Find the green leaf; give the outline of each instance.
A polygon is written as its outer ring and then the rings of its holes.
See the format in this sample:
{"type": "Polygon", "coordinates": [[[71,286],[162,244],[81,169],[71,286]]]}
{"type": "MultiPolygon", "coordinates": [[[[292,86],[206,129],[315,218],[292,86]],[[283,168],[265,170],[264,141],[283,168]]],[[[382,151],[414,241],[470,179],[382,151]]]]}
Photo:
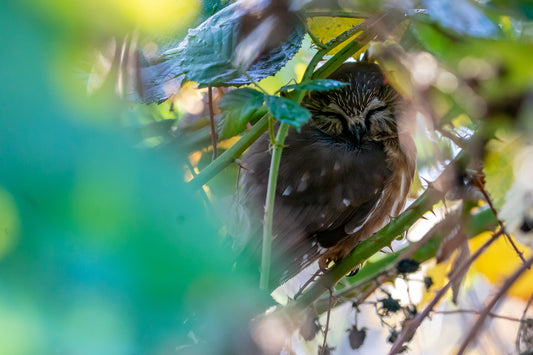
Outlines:
{"type": "Polygon", "coordinates": [[[330,79],[315,79],[313,80],[297,84],[283,86],[279,91],[297,90],[320,91],[326,91],[338,89],[349,84],[347,83],[338,81],[330,79]]]}
{"type": "Polygon", "coordinates": [[[296,103],[288,99],[280,97],[274,96],[266,96],[266,104],[269,111],[271,115],[280,121],[289,123],[293,126],[299,131],[302,125],[306,123],[311,117],[311,113],[306,109],[300,106],[296,103]]]}
{"type": "Polygon", "coordinates": [[[232,137],[240,133],[245,129],[247,124],[253,116],[256,111],[263,105],[264,99],[264,94],[256,90],[249,88],[243,88],[228,92],[220,101],[219,106],[222,112],[223,118],[221,137],[223,139],[232,137]]]}
{"type": "Polygon", "coordinates": [[[241,2],[236,2],[217,12],[197,27],[189,30],[188,34],[182,42],[175,40],[157,44],[165,49],[158,60],[145,63],[141,69],[143,81],[143,91],[147,93],[144,99],[146,102],[161,101],[168,98],[165,88],[168,84],[184,77],[188,80],[197,82],[202,86],[224,86],[248,84],[252,81],[257,82],[264,78],[275,74],[295,55],[300,48],[305,32],[303,25],[299,21],[294,21],[294,30],[275,47],[255,60],[247,67],[238,67],[236,56],[237,48],[242,40],[240,36],[241,22],[244,16],[249,14],[241,2]]]}

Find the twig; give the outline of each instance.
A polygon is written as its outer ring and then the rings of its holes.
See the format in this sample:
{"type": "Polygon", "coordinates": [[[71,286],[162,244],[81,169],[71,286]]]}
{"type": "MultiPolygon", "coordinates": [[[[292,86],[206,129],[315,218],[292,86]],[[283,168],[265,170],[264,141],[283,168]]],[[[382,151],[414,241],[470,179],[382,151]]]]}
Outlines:
{"type": "Polygon", "coordinates": [[[466,337],[459,350],[457,355],[462,355],[465,351],[469,344],[476,336],[490,312],[503,296],[516,281],[533,263],[533,257],[530,258],[508,278],[480,315],[475,324],[471,327],[470,331],[466,337]]]}
{"type": "Polygon", "coordinates": [[[323,270],[319,268],[305,283],[301,286],[297,292],[293,297],[294,300],[298,298],[303,292],[309,284],[313,282],[319,274],[323,272],[323,270]]]}
{"type": "Polygon", "coordinates": [[[239,73],[245,76],[250,82],[250,84],[252,84],[254,86],[265,95],[269,95],[269,93],[256,82],[246,71],[239,68],[239,73]]]}
{"type": "MultiPolygon", "coordinates": [[[[520,319],[520,323],[522,324],[525,320],[529,307],[533,301],[533,292],[530,297],[524,310],[520,319]]],[[[517,354],[520,354],[520,339],[521,337],[520,326],[519,329],[517,333],[517,337],[515,342],[517,354]]]]}
{"type": "Polygon", "coordinates": [[[523,256],[523,252],[519,250],[512,238],[507,232],[503,223],[500,219],[497,211],[494,206],[490,197],[483,186],[483,182],[481,180],[479,176],[477,176],[476,179],[477,180],[475,185],[483,195],[491,210],[494,214],[497,219],[498,224],[506,239],[511,245],[524,264],[526,261],[523,256]]]}
{"type": "MultiPolygon", "coordinates": [[[[446,293],[451,286],[456,280],[452,277],[445,286],[440,289],[435,296],[425,308],[422,312],[418,313],[412,321],[408,323],[406,328],[403,329],[390,350],[389,355],[397,354],[401,351],[404,343],[411,339],[417,329],[423,320],[424,320],[446,293]]],[[[453,274],[456,277],[463,274],[470,266],[496,239],[504,233],[501,229],[498,232],[494,233],[490,239],[486,242],[465,262],[459,266],[458,271],[453,274]]]]}
{"type": "Polygon", "coordinates": [[[326,352],[325,351],[327,344],[327,338],[329,327],[330,317],[331,311],[333,304],[333,292],[331,288],[329,290],[330,295],[329,298],[329,306],[326,318],[326,322],[324,334],[324,338],[322,348],[322,355],[326,352]]]}
{"type": "Polygon", "coordinates": [[[208,91],[208,99],[209,113],[210,119],[211,133],[211,137],[213,152],[212,160],[214,161],[217,157],[217,135],[215,127],[214,117],[213,102],[212,88],[213,87],[209,86],[208,91]]]}
{"type": "MultiPolygon", "coordinates": [[[[464,314],[462,313],[476,314],[478,315],[482,313],[482,312],[478,310],[458,309],[460,310],[440,311],[433,310],[430,312],[437,314],[441,314],[445,315],[450,314],[464,314]]],[[[520,322],[521,320],[517,318],[513,317],[504,316],[490,312],[489,311],[488,316],[495,318],[516,322],[520,322]]]]}
{"type": "Polygon", "coordinates": [[[468,140],[461,137],[457,136],[451,132],[445,129],[441,126],[442,127],[436,127],[436,129],[443,137],[447,138],[453,142],[456,145],[462,149],[466,148],[469,142],[468,140]]]}

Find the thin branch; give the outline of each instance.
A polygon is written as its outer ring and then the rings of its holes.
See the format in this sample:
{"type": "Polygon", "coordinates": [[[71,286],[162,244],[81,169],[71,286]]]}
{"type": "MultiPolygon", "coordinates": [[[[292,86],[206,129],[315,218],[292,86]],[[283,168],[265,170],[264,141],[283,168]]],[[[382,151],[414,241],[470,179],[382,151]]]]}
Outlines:
{"type": "MultiPolygon", "coordinates": [[[[442,311],[438,311],[434,310],[430,311],[435,314],[441,314],[445,315],[454,314],[464,314],[464,313],[480,315],[483,312],[478,310],[459,309],[458,310],[442,311]]],[[[520,322],[521,320],[515,317],[511,317],[499,315],[489,311],[488,316],[495,318],[516,322],[520,322]]]]}
{"type": "Polygon", "coordinates": [[[333,306],[333,293],[332,289],[329,289],[329,294],[330,292],[329,299],[329,305],[327,314],[326,319],[326,323],[325,327],[323,343],[322,348],[322,355],[323,353],[324,355],[327,344],[327,338],[329,327],[330,320],[331,310],[333,306]]]}
{"type": "Polygon", "coordinates": [[[293,299],[297,299],[303,292],[307,287],[310,284],[315,280],[317,276],[321,274],[323,271],[323,270],[319,268],[308,280],[304,283],[293,297],[293,299]]]}
{"type": "Polygon", "coordinates": [[[492,200],[483,186],[483,183],[478,175],[475,185],[483,195],[491,210],[497,218],[498,224],[508,242],[509,242],[523,263],[527,262],[526,261],[523,256],[523,252],[519,250],[511,236],[508,234],[502,221],[499,219],[498,212],[493,205],[492,200]]]}
{"type": "Polygon", "coordinates": [[[466,148],[469,142],[469,140],[465,139],[454,134],[441,126],[442,127],[437,127],[435,128],[443,137],[447,138],[453,142],[456,145],[462,149],[466,148]]]}
{"type": "Polygon", "coordinates": [[[469,344],[476,336],[483,325],[487,317],[491,311],[509,289],[526,270],[530,268],[533,263],[533,257],[531,257],[514,272],[505,282],[480,315],[475,324],[471,327],[469,332],[461,346],[457,354],[458,355],[462,355],[465,351],[469,344]]]}
{"type": "Polygon", "coordinates": [[[250,82],[253,86],[254,86],[265,95],[269,95],[269,93],[263,88],[249,75],[247,71],[239,69],[239,73],[245,76],[250,82]]]}
{"type": "MultiPolygon", "coordinates": [[[[451,278],[445,286],[440,289],[435,296],[425,308],[422,312],[418,313],[412,321],[407,324],[405,328],[403,328],[400,334],[392,346],[389,355],[398,354],[402,349],[404,343],[411,339],[423,320],[424,320],[451,287],[456,280],[451,278]]],[[[500,236],[504,233],[500,230],[493,234],[491,238],[480,247],[475,253],[471,255],[469,259],[458,267],[459,270],[453,274],[455,276],[462,275],[479,256],[500,236]]]]}
{"type": "MultiPolygon", "coordinates": [[[[529,307],[533,301],[533,292],[530,297],[524,310],[520,319],[520,323],[522,324],[525,320],[529,307]]],[[[517,333],[516,341],[515,342],[517,354],[520,354],[520,342],[521,334],[520,327],[517,333]]]]}
{"type": "Polygon", "coordinates": [[[214,116],[213,101],[212,88],[210,85],[208,88],[208,99],[209,113],[210,121],[211,133],[211,137],[213,153],[212,160],[214,161],[217,157],[217,135],[215,127],[214,116]]]}

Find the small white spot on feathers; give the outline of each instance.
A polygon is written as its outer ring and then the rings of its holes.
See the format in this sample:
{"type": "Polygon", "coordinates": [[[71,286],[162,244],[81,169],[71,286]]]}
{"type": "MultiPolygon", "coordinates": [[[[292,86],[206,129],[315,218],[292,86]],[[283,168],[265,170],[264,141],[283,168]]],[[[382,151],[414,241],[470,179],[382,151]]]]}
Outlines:
{"type": "Polygon", "coordinates": [[[307,180],[301,180],[298,186],[297,190],[298,192],[302,192],[306,190],[308,183],[307,185],[307,180]]]}
{"type": "Polygon", "coordinates": [[[334,168],[332,168],[336,171],[340,169],[340,165],[338,161],[335,161],[334,168]]]}
{"type": "Polygon", "coordinates": [[[353,229],[350,233],[354,233],[358,231],[362,228],[364,224],[362,224],[353,229]]]}
{"type": "Polygon", "coordinates": [[[351,204],[351,200],[350,202],[349,200],[345,198],[345,199],[342,200],[343,204],[347,207],[351,204]]]}
{"type": "Polygon", "coordinates": [[[292,190],[292,186],[290,185],[288,185],[286,189],[283,191],[282,195],[285,196],[289,196],[291,194],[292,190]]]}

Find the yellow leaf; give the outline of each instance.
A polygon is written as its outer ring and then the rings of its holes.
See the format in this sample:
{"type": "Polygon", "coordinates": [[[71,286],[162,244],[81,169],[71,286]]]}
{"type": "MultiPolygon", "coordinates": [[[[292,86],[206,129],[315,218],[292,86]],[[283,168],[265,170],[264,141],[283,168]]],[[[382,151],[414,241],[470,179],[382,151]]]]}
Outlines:
{"type": "MultiPolygon", "coordinates": [[[[514,250],[504,236],[501,236],[479,257],[473,265],[474,269],[486,276],[489,281],[496,285],[501,285],[522,263],[514,250]]],[[[533,269],[525,272],[522,276],[511,288],[508,293],[513,296],[527,300],[533,292],[533,269]]],[[[470,241],[471,250],[476,250],[491,237],[492,233],[488,232],[479,235],[470,241]]],[[[519,250],[524,251],[524,258],[529,258],[533,253],[531,249],[514,240],[519,250]]]]}
{"type": "Polygon", "coordinates": [[[523,147],[525,143],[523,139],[507,135],[506,136],[503,132],[499,134],[497,139],[492,139],[487,145],[484,167],[485,179],[486,183],[485,188],[490,194],[496,208],[500,208],[504,202],[505,195],[511,186],[513,181],[513,159],[517,154],[519,149],[523,147]]]}
{"type": "MultiPolygon", "coordinates": [[[[308,18],[308,25],[312,33],[324,44],[349,29],[363,22],[366,19],[330,17],[314,17],[312,18],[308,18]]],[[[329,54],[335,54],[360,33],[358,33],[353,36],[329,52],[329,54]]],[[[360,55],[356,53],[354,57],[360,55]]]]}
{"type": "Polygon", "coordinates": [[[418,305],[420,309],[432,299],[435,295],[435,291],[443,287],[448,280],[447,275],[449,271],[451,258],[446,261],[429,267],[424,275],[427,277],[431,277],[433,284],[429,290],[429,291],[424,290],[421,301],[418,305]]]}

